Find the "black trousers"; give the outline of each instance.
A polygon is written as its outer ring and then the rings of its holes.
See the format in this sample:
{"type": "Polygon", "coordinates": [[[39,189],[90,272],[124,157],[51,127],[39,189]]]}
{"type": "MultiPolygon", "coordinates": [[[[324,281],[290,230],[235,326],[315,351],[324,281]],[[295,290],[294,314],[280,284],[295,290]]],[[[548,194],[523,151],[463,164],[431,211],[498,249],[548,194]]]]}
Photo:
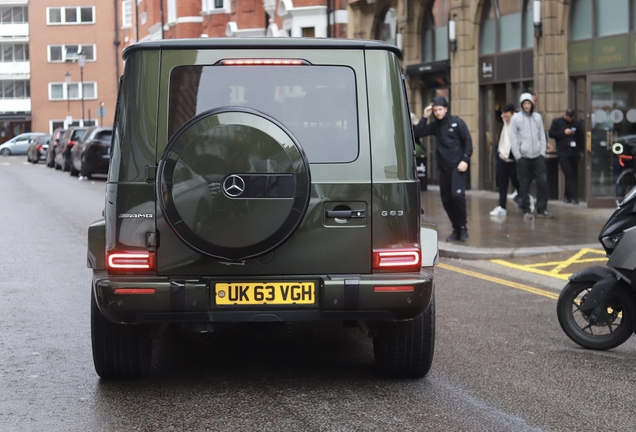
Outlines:
{"type": "Polygon", "coordinates": [[[460,172],[455,169],[448,171],[439,169],[438,175],[440,190],[440,194],[443,206],[450,220],[454,230],[459,230],[466,226],[467,220],[465,190],[467,183],[467,172],[460,172]]]}
{"type": "Polygon", "coordinates": [[[515,161],[507,162],[497,156],[496,166],[497,184],[499,192],[499,206],[504,209],[506,209],[507,195],[508,185],[511,181],[513,186],[516,190],[519,190],[519,183],[517,177],[517,169],[515,161]]]}
{"type": "Polygon", "coordinates": [[[565,178],[565,197],[574,200],[578,200],[578,168],[580,159],[580,155],[567,157],[565,156],[559,156],[558,160],[565,178]]]}
{"type": "Polygon", "coordinates": [[[519,191],[522,201],[522,209],[525,214],[530,212],[529,189],[533,179],[536,183],[537,189],[537,195],[536,208],[537,212],[543,212],[547,210],[548,193],[547,190],[547,174],[544,156],[540,156],[532,159],[522,158],[517,161],[517,172],[519,184],[519,191]]]}

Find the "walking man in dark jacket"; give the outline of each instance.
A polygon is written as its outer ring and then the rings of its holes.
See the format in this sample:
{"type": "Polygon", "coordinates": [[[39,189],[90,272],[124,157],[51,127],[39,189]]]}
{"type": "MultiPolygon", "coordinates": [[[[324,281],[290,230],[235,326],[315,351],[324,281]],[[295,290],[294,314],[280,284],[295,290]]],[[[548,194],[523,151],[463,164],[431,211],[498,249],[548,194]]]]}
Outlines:
{"type": "Polygon", "coordinates": [[[564,201],[567,203],[578,204],[578,169],[579,163],[584,147],[584,139],[583,130],[580,124],[574,117],[574,110],[568,109],[562,117],[554,119],[549,130],[549,136],[555,139],[558,159],[565,178],[565,190],[564,201]]]}
{"type": "Polygon", "coordinates": [[[442,203],[447,214],[452,224],[453,231],[446,241],[465,241],[469,236],[466,225],[467,221],[465,190],[468,182],[467,175],[468,164],[472,153],[472,141],[467,127],[461,118],[448,114],[448,104],[445,98],[441,96],[436,96],[431,104],[426,107],[423,114],[423,118],[414,129],[416,139],[433,134],[437,140],[436,152],[439,172],[438,176],[442,203]],[[428,123],[428,118],[434,114],[434,120],[428,123]]]}

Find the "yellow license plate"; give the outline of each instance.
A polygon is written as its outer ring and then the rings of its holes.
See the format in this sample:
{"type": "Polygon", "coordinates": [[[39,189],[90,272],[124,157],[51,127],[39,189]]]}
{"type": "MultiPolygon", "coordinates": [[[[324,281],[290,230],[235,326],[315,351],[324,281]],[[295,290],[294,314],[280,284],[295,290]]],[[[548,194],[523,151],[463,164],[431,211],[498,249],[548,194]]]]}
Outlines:
{"type": "Polygon", "coordinates": [[[216,283],[215,285],[216,305],[222,305],[307,305],[315,303],[315,282],[300,282],[292,281],[290,282],[250,282],[216,283]]]}

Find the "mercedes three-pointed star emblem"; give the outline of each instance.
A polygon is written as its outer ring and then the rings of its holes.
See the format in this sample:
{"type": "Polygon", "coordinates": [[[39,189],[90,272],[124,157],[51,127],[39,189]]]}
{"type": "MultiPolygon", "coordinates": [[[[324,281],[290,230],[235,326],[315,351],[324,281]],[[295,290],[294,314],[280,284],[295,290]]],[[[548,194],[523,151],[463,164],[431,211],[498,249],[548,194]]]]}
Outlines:
{"type": "Polygon", "coordinates": [[[227,196],[233,198],[237,197],[241,195],[245,189],[245,182],[239,175],[232,174],[225,179],[223,183],[223,190],[227,196]]]}

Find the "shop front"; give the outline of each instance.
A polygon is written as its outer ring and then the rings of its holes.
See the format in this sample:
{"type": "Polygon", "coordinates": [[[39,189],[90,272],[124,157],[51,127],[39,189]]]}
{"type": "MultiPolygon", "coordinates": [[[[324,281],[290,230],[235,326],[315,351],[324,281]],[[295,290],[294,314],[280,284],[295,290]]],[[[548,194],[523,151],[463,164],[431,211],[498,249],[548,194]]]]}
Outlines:
{"type": "Polygon", "coordinates": [[[519,97],[523,92],[533,92],[533,79],[534,43],[532,17],[533,2],[520,0],[501,2],[485,0],[480,29],[479,53],[480,127],[479,144],[480,148],[479,175],[479,189],[496,190],[496,151],[503,122],[501,115],[503,106],[512,102],[519,109],[519,97]]]}
{"type": "Polygon", "coordinates": [[[586,189],[588,207],[612,207],[616,205],[615,190],[616,181],[623,170],[635,166],[629,156],[636,156],[636,44],[635,21],[632,17],[636,14],[636,2],[628,0],[580,0],[573,1],[571,13],[570,40],[568,48],[568,61],[571,101],[586,128],[585,170],[580,170],[586,189]]]}

